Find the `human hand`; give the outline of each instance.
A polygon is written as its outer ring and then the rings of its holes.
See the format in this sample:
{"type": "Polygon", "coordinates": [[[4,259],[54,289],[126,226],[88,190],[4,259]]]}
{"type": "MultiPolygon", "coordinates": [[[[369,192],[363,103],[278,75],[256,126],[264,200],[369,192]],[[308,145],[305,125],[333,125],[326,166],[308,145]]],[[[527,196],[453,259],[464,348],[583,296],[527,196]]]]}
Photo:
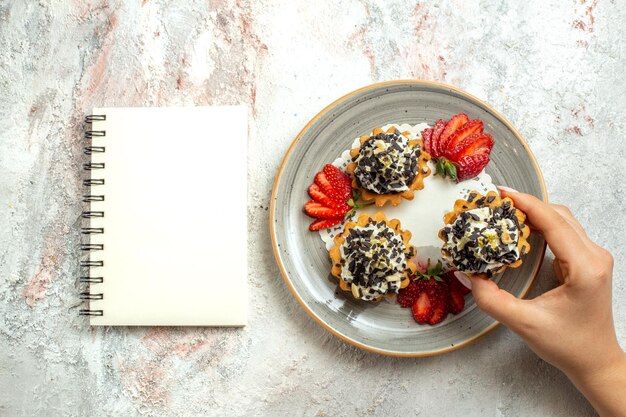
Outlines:
{"type": "Polygon", "coordinates": [[[533,351],[546,361],[562,370],[584,393],[584,385],[592,381],[601,380],[616,369],[626,370],[626,358],[617,341],[612,316],[612,281],[613,259],[609,252],[592,242],[566,206],[547,204],[530,195],[501,187],[502,194],[511,198],[517,207],[527,214],[528,223],[534,231],[542,234],[555,256],[554,269],[559,286],[531,300],[522,300],[499,288],[495,282],[476,277],[470,277],[474,296],[479,307],[522,337],[533,351]]]}

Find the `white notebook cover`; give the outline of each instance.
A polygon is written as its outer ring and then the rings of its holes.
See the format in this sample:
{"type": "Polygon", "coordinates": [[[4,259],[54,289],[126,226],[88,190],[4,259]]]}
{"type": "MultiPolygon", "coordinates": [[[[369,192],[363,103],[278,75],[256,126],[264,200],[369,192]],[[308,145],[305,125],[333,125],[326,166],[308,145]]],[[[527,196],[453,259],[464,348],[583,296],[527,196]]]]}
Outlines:
{"type": "Polygon", "coordinates": [[[106,131],[106,137],[93,137],[92,146],[105,146],[105,152],[92,154],[92,163],[104,162],[104,169],[91,170],[91,178],[105,178],[105,184],[91,187],[90,193],[105,195],[104,202],[91,202],[90,210],[104,211],[104,218],[90,218],[90,227],[104,227],[104,234],[91,235],[91,243],[104,243],[104,250],[90,253],[90,260],[103,260],[104,267],[89,268],[91,276],[103,276],[103,284],[91,284],[90,293],[103,293],[103,300],[90,300],[90,310],[102,310],[102,316],[91,316],[91,325],[158,325],[241,326],[246,324],[247,287],[247,109],[243,106],[218,107],[166,108],[95,108],[93,115],[106,115],[106,120],[92,122],[91,131],[106,131]]]}

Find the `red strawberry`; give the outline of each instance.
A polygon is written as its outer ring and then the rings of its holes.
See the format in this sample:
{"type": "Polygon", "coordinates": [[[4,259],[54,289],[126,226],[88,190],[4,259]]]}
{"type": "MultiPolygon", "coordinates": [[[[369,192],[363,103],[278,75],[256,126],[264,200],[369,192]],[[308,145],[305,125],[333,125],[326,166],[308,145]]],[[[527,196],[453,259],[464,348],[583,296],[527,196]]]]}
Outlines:
{"type": "Polygon", "coordinates": [[[454,290],[459,292],[464,295],[465,295],[471,292],[471,289],[467,287],[462,283],[457,278],[452,271],[446,273],[446,278],[447,278],[450,285],[451,290],[454,290]]]}
{"type": "Polygon", "coordinates": [[[412,308],[413,315],[416,322],[423,324],[429,321],[433,315],[433,307],[430,300],[429,295],[425,292],[421,292],[419,295],[412,308]]]}
{"type": "Polygon", "coordinates": [[[483,133],[483,122],[477,119],[470,121],[467,115],[461,113],[454,116],[450,119],[436,140],[436,129],[434,129],[430,147],[434,149],[432,155],[435,161],[436,174],[449,177],[455,181],[459,181],[475,177],[489,162],[489,156],[494,143],[493,136],[483,133]]]}
{"type": "Polygon", "coordinates": [[[466,123],[450,136],[445,148],[443,151],[443,155],[450,158],[449,152],[454,149],[455,145],[459,143],[466,138],[476,133],[482,133],[483,129],[483,121],[476,119],[466,123]]]}
{"type": "Polygon", "coordinates": [[[353,194],[351,178],[345,173],[338,168],[330,164],[326,164],[322,171],[317,173],[314,180],[314,183],[309,186],[308,192],[313,200],[306,203],[303,209],[307,214],[320,220],[328,220],[326,221],[316,221],[311,224],[309,230],[315,230],[330,227],[351,216],[357,209],[361,207],[357,202],[358,196],[353,194]]]}
{"type": "Polygon", "coordinates": [[[425,151],[432,155],[432,150],[431,146],[432,142],[431,142],[433,131],[433,129],[429,128],[425,128],[422,133],[423,147],[425,151]]]}
{"type": "Polygon", "coordinates": [[[325,206],[315,201],[310,201],[305,204],[304,209],[307,214],[313,217],[320,219],[344,219],[346,212],[341,209],[336,209],[325,206]]]}
{"type": "Polygon", "coordinates": [[[428,279],[419,279],[418,281],[421,286],[422,286],[423,290],[427,292],[432,297],[436,296],[439,291],[439,286],[441,283],[434,278],[430,278],[428,279]]]}
{"type": "Polygon", "coordinates": [[[399,303],[401,307],[406,308],[411,307],[415,302],[421,292],[421,290],[418,285],[415,281],[411,280],[408,286],[400,290],[396,298],[397,302],[399,303]]]}
{"type": "Polygon", "coordinates": [[[308,192],[311,198],[315,201],[323,205],[331,208],[342,209],[346,211],[350,211],[350,207],[344,202],[338,200],[334,200],[325,194],[323,192],[317,184],[315,182],[309,186],[308,192]]]}
{"type": "Polygon", "coordinates": [[[448,286],[446,282],[432,278],[427,280],[422,279],[418,279],[417,284],[423,289],[419,294],[414,306],[413,311],[414,317],[418,323],[422,324],[425,322],[432,325],[440,322],[446,317],[448,312],[447,307],[447,300],[448,286]]]}
{"type": "Polygon", "coordinates": [[[448,308],[446,298],[442,298],[437,300],[434,304],[433,309],[433,314],[429,320],[427,321],[429,325],[434,325],[439,323],[447,317],[448,313],[448,308]]]}
{"type": "Polygon", "coordinates": [[[492,146],[486,147],[482,146],[475,149],[474,148],[473,153],[474,155],[483,154],[490,155],[492,148],[492,146]]]}
{"type": "Polygon", "coordinates": [[[476,177],[485,167],[489,163],[490,159],[489,155],[485,154],[477,154],[475,155],[465,156],[461,158],[457,161],[457,174],[459,181],[476,177]]]}
{"type": "Polygon", "coordinates": [[[447,316],[450,311],[456,314],[463,310],[465,304],[464,295],[468,289],[462,285],[454,275],[454,271],[443,272],[443,266],[440,261],[434,266],[430,266],[430,259],[424,270],[416,272],[416,276],[406,288],[400,291],[397,298],[399,303],[403,307],[413,302],[412,312],[415,319],[420,324],[427,323],[433,325],[442,322],[447,316]]]}
{"type": "Polygon", "coordinates": [[[310,224],[309,229],[310,231],[314,231],[334,226],[340,223],[340,222],[344,220],[341,218],[337,218],[339,219],[320,219],[316,220],[310,224]]]}
{"type": "MultiPolygon", "coordinates": [[[[451,286],[450,290],[448,294],[448,307],[449,311],[453,314],[457,314],[461,312],[464,308],[465,304],[465,299],[463,293],[458,289],[454,286],[451,286]]],[[[462,286],[460,283],[457,285],[462,286]]]]}
{"type": "Polygon", "coordinates": [[[459,159],[464,156],[468,156],[483,153],[490,154],[494,142],[492,135],[481,133],[475,133],[456,143],[451,149],[449,146],[446,157],[454,161],[459,159]]]}
{"type": "Polygon", "coordinates": [[[323,169],[323,172],[334,190],[336,194],[336,198],[332,194],[327,194],[332,198],[344,202],[351,198],[352,198],[352,181],[349,176],[338,168],[331,164],[326,164],[323,169]]]}
{"type": "Polygon", "coordinates": [[[446,317],[448,312],[447,307],[447,296],[449,289],[449,287],[445,280],[438,276],[428,279],[419,279],[417,283],[420,283],[428,297],[431,305],[433,313],[431,317],[425,321],[429,324],[436,324],[442,321],[446,317]]]}
{"type": "Polygon", "coordinates": [[[469,122],[469,118],[465,113],[461,113],[454,116],[449,120],[439,138],[439,147],[438,145],[439,154],[443,154],[443,153],[447,148],[448,142],[452,135],[462,126],[469,122]]]}
{"type": "Polygon", "coordinates": [[[330,198],[336,200],[340,200],[338,192],[336,192],[326,175],[323,171],[319,171],[316,175],[314,179],[314,183],[318,185],[322,192],[330,198]]]}
{"type": "Polygon", "coordinates": [[[440,155],[439,139],[446,125],[445,120],[440,119],[434,124],[433,131],[431,139],[431,150],[432,148],[431,156],[434,158],[438,158],[440,155]]]}

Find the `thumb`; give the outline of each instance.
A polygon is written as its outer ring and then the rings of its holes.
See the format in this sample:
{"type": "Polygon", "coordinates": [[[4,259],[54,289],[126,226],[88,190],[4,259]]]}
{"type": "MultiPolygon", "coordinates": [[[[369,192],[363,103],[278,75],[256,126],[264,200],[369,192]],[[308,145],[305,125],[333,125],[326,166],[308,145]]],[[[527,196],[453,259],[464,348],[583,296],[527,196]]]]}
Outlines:
{"type": "Polygon", "coordinates": [[[458,271],[454,274],[462,274],[470,280],[472,285],[472,291],[477,304],[483,311],[498,321],[515,331],[520,327],[521,322],[526,314],[525,309],[524,301],[517,298],[511,294],[499,288],[497,284],[492,280],[474,276],[468,276],[458,271]]]}

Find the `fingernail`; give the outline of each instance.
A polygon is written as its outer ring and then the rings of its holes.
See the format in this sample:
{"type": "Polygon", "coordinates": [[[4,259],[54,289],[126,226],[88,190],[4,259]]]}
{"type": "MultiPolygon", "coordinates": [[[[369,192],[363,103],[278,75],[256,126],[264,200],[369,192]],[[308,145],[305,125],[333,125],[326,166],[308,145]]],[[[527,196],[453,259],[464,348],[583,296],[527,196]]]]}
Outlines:
{"type": "Polygon", "coordinates": [[[517,193],[518,191],[512,188],[504,186],[497,186],[498,189],[505,192],[510,192],[517,193]]]}
{"type": "Polygon", "coordinates": [[[466,288],[472,289],[472,284],[470,278],[464,273],[460,271],[456,271],[455,270],[454,275],[466,288]]]}

